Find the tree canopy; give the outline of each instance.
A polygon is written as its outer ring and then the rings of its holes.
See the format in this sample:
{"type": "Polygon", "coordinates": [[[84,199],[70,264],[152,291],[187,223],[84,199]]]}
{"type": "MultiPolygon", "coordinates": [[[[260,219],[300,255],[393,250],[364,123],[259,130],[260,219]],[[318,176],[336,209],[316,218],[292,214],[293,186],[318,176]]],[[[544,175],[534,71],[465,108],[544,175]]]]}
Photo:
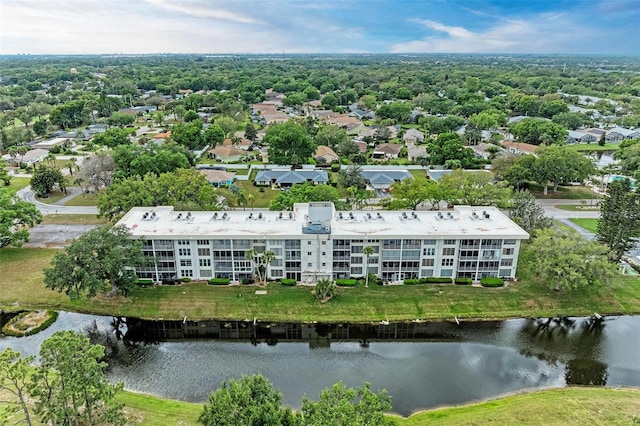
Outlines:
{"type": "Polygon", "coordinates": [[[18,196],[14,195],[6,188],[0,188],[0,248],[9,245],[18,247],[29,239],[29,228],[34,226],[42,221],[42,216],[38,209],[31,203],[21,200],[18,196]]]}
{"type": "Polygon", "coordinates": [[[302,203],[320,201],[330,201],[335,203],[338,210],[342,205],[339,201],[340,194],[337,189],[332,186],[324,184],[314,185],[308,182],[301,184],[295,184],[288,190],[284,191],[280,191],[270,204],[269,209],[274,211],[287,210],[293,210],[294,203],[302,203]]]}
{"type": "Polygon", "coordinates": [[[304,127],[291,121],[285,123],[272,125],[267,130],[262,142],[268,146],[269,161],[275,164],[297,166],[306,163],[309,158],[315,153],[316,146],[304,127]]]}
{"type": "Polygon", "coordinates": [[[462,168],[470,167],[473,163],[475,157],[472,149],[466,146],[458,134],[454,133],[443,133],[438,135],[437,139],[430,144],[428,148],[431,164],[444,165],[447,160],[458,160],[462,168]]]}
{"type": "Polygon", "coordinates": [[[57,186],[59,189],[64,191],[66,188],[66,182],[64,177],[58,169],[41,164],[35,170],[30,182],[31,187],[37,196],[47,196],[57,186]]]}
{"type": "Polygon", "coordinates": [[[509,131],[513,134],[516,141],[535,145],[546,144],[565,144],[568,134],[567,130],[562,126],[551,121],[539,118],[526,118],[509,126],[509,131]]]}
{"type": "Polygon", "coordinates": [[[449,174],[444,176],[438,181],[438,185],[442,188],[445,200],[452,204],[476,206],[488,205],[505,206],[509,205],[511,198],[511,189],[502,182],[495,182],[492,174],[484,171],[475,172],[460,170],[455,170],[449,174]]]}
{"type": "Polygon", "coordinates": [[[597,227],[597,240],[610,247],[612,260],[618,262],[625,253],[637,246],[640,235],[640,194],[636,191],[632,190],[630,181],[627,179],[610,182],[607,193],[600,202],[600,216],[597,227]]]}
{"type": "Polygon", "coordinates": [[[62,252],[56,253],[51,263],[51,267],[44,270],[44,283],[47,288],[65,293],[72,299],[77,299],[83,296],[90,298],[112,289],[126,295],[135,285],[136,276],[135,267],[145,264],[147,260],[142,253],[142,242],[132,239],[128,230],[124,227],[112,227],[108,225],[103,225],[90,231],[76,239],[62,252]]]}
{"type": "Polygon", "coordinates": [[[151,144],[143,146],[139,145],[124,145],[116,147],[113,151],[112,156],[116,166],[116,170],[115,175],[119,178],[127,178],[133,176],[138,176],[142,177],[148,173],[152,173],[158,175],[163,173],[175,171],[180,168],[189,168],[192,164],[192,154],[183,146],[172,143],[159,145],[151,144]]]}

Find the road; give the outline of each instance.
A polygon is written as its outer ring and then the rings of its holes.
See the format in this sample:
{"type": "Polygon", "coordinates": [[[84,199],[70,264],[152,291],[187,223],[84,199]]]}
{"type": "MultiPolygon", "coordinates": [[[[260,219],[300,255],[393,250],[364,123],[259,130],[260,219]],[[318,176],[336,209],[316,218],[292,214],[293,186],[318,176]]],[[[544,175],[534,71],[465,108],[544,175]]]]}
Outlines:
{"type": "MultiPolygon", "coordinates": [[[[90,214],[97,215],[98,211],[97,206],[67,206],[55,204],[47,204],[36,200],[35,195],[29,185],[21,190],[17,191],[17,195],[21,198],[35,205],[43,215],[56,214],[90,214]]],[[[75,189],[70,189],[71,192],[76,192],[77,188],[75,189]]],[[[61,202],[65,202],[62,199],[61,202]]]]}

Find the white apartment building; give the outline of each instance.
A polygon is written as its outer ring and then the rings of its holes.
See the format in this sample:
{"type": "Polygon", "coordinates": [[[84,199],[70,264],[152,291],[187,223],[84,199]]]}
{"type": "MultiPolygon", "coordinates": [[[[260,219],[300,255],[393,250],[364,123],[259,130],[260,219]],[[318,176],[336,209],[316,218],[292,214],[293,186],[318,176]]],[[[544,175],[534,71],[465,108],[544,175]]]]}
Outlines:
{"type": "Polygon", "coordinates": [[[406,278],[435,277],[464,277],[478,280],[483,277],[515,278],[521,241],[530,238],[526,232],[495,207],[456,206],[453,211],[336,211],[331,202],[316,202],[307,204],[296,204],[292,212],[262,211],[178,212],[171,207],[133,208],[117,224],[127,226],[133,237],[144,240],[144,254],[155,259],[152,264],[139,269],[138,277],[155,279],[187,277],[193,279],[230,278],[232,282],[253,277],[253,264],[246,256],[247,249],[259,254],[269,249],[276,256],[267,269],[267,278],[293,278],[300,282],[314,282],[323,278],[363,277],[366,271],[390,282],[399,282],[406,278]],[[362,249],[369,245],[374,253],[366,257],[362,249]]]}

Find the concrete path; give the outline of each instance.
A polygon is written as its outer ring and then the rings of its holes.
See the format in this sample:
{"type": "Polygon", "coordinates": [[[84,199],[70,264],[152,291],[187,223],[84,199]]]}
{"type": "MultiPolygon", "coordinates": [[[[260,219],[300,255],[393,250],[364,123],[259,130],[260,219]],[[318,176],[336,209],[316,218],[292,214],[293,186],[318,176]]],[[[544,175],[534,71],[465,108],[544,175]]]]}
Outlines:
{"type": "Polygon", "coordinates": [[[68,206],[53,204],[47,204],[36,200],[35,195],[29,185],[21,190],[17,191],[17,195],[21,198],[35,205],[43,215],[56,214],[91,214],[96,215],[98,214],[98,210],[96,206],[68,206]]]}

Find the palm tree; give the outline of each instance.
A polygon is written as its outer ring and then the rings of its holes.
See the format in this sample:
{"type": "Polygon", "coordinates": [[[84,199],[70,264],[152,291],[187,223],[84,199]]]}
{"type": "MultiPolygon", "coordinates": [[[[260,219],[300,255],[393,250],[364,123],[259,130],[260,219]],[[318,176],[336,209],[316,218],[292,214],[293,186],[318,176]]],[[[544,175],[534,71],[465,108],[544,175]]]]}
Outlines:
{"type": "Polygon", "coordinates": [[[369,268],[368,266],[369,256],[373,254],[375,252],[374,251],[373,247],[369,246],[365,246],[362,251],[365,256],[365,287],[368,288],[369,274],[369,268]]]}
{"type": "Polygon", "coordinates": [[[268,278],[267,274],[268,268],[272,263],[275,258],[275,254],[273,251],[267,250],[263,252],[261,259],[261,266],[258,266],[264,268],[264,282],[268,278]]]}
{"type": "Polygon", "coordinates": [[[257,253],[254,249],[250,249],[245,252],[245,256],[251,263],[253,267],[252,269],[253,269],[258,276],[259,281],[261,281],[260,269],[258,268],[257,263],[258,259],[257,258],[257,253]]]}
{"type": "Polygon", "coordinates": [[[69,170],[70,175],[73,176],[73,170],[78,170],[79,168],[79,166],[77,164],[77,158],[75,157],[70,157],[69,159],[69,163],[66,164],[66,166],[69,170]]]}
{"type": "Polygon", "coordinates": [[[236,201],[238,206],[242,205],[243,206],[243,210],[246,210],[247,200],[247,199],[243,191],[241,191],[237,194],[236,199],[236,201]]]}
{"type": "Polygon", "coordinates": [[[253,205],[255,201],[255,196],[251,193],[246,196],[246,202],[253,210],[253,205]]]}

